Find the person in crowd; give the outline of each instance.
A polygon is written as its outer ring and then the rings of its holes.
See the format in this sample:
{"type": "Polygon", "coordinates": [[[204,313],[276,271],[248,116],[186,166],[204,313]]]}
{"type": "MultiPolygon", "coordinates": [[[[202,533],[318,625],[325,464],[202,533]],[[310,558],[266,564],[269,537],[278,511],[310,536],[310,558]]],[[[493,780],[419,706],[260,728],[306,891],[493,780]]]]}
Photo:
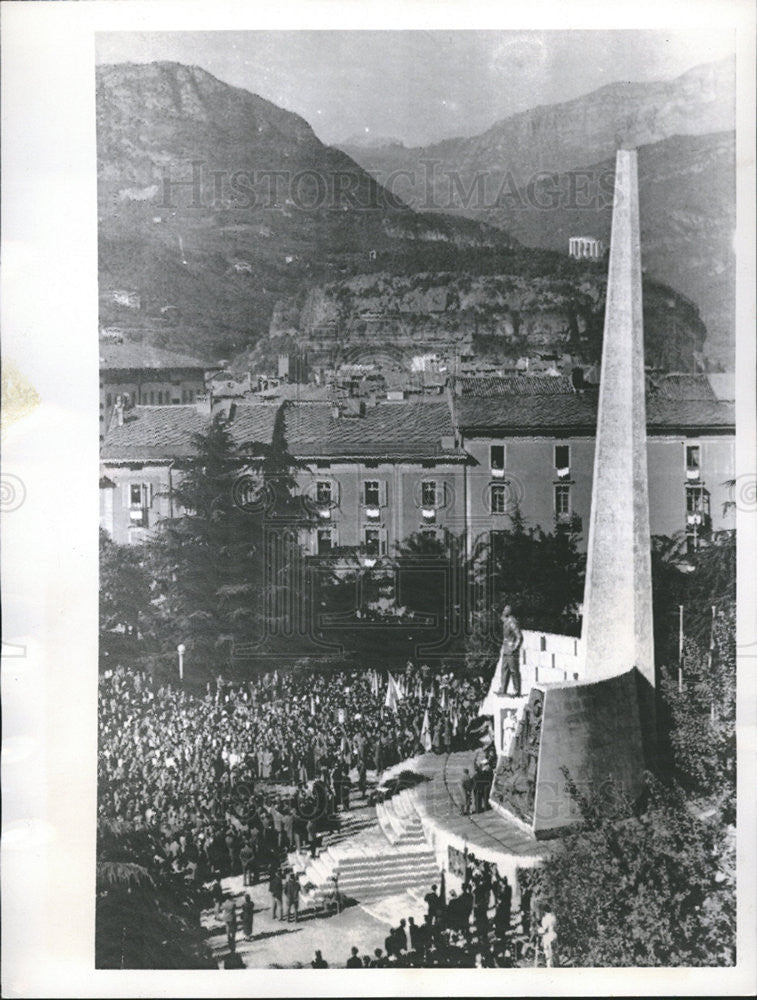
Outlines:
{"type": "Polygon", "coordinates": [[[219,921],[221,917],[221,910],[224,900],[224,892],[221,884],[220,879],[216,878],[213,884],[212,895],[214,906],[214,917],[216,921],[219,921]]]}
{"type": "Polygon", "coordinates": [[[287,909],[286,918],[289,923],[292,910],[294,914],[294,921],[298,923],[301,887],[299,881],[293,870],[289,875],[285,888],[285,894],[287,905],[287,909]]]}
{"type": "Polygon", "coordinates": [[[408,940],[406,928],[406,920],[402,918],[396,931],[395,935],[397,943],[397,951],[408,951],[408,940]]]}
{"type": "Polygon", "coordinates": [[[461,815],[469,815],[471,810],[471,804],[473,792],[473,781],[468,768],[464,768],[460,785],[462,796],[461,815]]]}
{"type": "Polygon", "coordinates": [[[430,891],[424,898],[424,900],[427,906],[427,913],[432,922],[436,920],[438,913],[440,901],[437,890],[437,885],[433,884],[430,891]]]}
{"type": "Polygon", "coordinates": [[[223,913],[229,951],[234,952],[236,948],[237,916],[236,905],[233,898],[228,898],[224,904],[223,913]]]}
{"type": "Polygon", "coordinates": [[[551,910],[547,909],[542,916],[538,929],[541,942],[541,946],[543,950],[547,967],[553,967],[558,964],[556,960],[557,944],[556,919],[555,915],[551,910]]]}
{"type": "Polygon", "coordinates": [[[410,949],[415,952],[420,950],[422,937],[420,929],[416,924],[413,916],[409,916],[408,921],[409,925],[410,949]]]}
{"type": "Polygon", "coordinates": [[[311,962],[311,967],[314,969],[323,969],[328,968],[328,962],[325,961],[320,950],[316,950],[314,959],[311,962]]]}
{"type": "Polygon", "coordinates": [[[279,919],[283,921],[283,906],[282,902],[283,894],[282,876],[280,869],[274,869],[270,877],[269,884],[269,890],[272,900],[272,919],[276,919],[278,913],[279,919]]]}
{"type": "Polygon", "coordinates": [[[249,893],[247,893],[242,904],[241,919],[243,932],[247,941],[252,940],[255,907],[254,909],[254,903],[249,893]]]}
{"type": "Polygon", "coordinates": [[[359,956],[359,949],[354,946],[351,949],[351,954],[346,963],[346,968],[363,968],[363,963],[359,956]]]}
{"type": "Polygon", "coordinates": [[[244,842],[239,851],[239,859],[242,867],[243,881],[243,887],[254,885],[254,852],[249,842],[244,842]]]}

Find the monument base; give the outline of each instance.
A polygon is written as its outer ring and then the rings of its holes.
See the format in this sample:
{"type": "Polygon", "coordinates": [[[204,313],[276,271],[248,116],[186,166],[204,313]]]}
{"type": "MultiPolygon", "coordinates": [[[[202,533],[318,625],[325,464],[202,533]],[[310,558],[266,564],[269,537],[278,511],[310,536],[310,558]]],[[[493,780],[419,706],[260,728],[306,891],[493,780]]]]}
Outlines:
{"type": "Polygon", "coordinates": [[[532,689],[509,754],[500,754],[489,800],[493,808],[525,825],[539,838],[554,836],[581,819],[580,806],[571,791],[571,782],[582,796],[590,800],[598,795],[610,808],[623,797],[636,801],[644,788],[644,770],[650,768],[654,759],[654,691],[636,668],[620,675],[591,683],[571,683],[537,686],[532,689]]]}

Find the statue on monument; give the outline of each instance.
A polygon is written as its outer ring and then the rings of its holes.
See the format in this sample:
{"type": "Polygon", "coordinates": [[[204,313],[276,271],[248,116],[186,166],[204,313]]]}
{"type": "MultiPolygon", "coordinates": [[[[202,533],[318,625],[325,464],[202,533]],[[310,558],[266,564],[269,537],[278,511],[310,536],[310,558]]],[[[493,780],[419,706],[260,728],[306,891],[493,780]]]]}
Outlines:
{"type": "Polygon", "coordinates": [[[523,635],[509,605],[504,606],[501,618],[503,629],[503,636],[500,655],[501,669],[501,685],[499,693],[505,696],[511,679],[513,683],[515,697],[521,697],[520,650],[523,640],[523,635]]]}

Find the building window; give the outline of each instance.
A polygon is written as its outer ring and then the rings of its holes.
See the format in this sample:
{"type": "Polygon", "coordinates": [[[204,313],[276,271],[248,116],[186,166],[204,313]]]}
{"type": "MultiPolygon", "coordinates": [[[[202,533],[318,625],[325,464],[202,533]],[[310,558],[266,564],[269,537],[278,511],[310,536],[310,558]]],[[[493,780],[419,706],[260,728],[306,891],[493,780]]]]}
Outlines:
{"type": "Polygon", "coordinates": [[[364,482],[363,486],[364,500],[365,507],[379,507],[381,499],[380,494],[380,485],[379,481],[372,480],[364,482]]]}
{"type": "Polygon", "coordinates": [[[187,398],[189,403],[193,403],[194,401],[194,390],[190,389],[187,392],[187,398]]]}
{"type": "Polygon", "coordinates": [[[697,480],[700,476],[700,445],[687,445],[685,449],[686,467],[686,477],[690,480],[697,480]]]}
{"type": "Polygon", "coordinates": [[[570,446],[566,445],[556,445],[554,449],[554,462],[556,473],[559,478],[568,478],[570,474],[570,446]]]}
{"type": "Polygon", "coordinates": [[[333,547],[333,537],[331,529],[325,528],[327,529],[318,529],[317,534],[317,552],[319,556],[326,555],[332,551],[333,547]]]}
{"type": "Polygon", "coordinates": [[[554,491],[555,513],[558,520],[564,521],[569,519],[571,515],[571,489],[569,485],[556,485],[554,491]]]}
{"type": "Polygon", "coordinates": [[[704,486],[686,486],[686,501],[687,523],[690,525],[695,524],[703,526],[710,513],[709,494],[704,486]]]}
{"type": "Polygon", "coordinates": [[[490,509],[493,514],[503,514],[507,513],[507,486],[503,483],[495,483],[490,485],[490,509]]]}
{"type": "Polygon", "coordinates": [[[159,390],[158,395],[158,405],[162,405],[163,403],[163,392],[159,390]]]}
{"type": "Polygon", "coordinates": [[[363,542],[366,555],[374,557],[383,556],[386,552],[386,534],[381,528],[365,528],[363,534],[363,542]]]}
{"type": "Polygon", "coordinates": [[[129,522],[132,527],[147,527],[147,510],[151,503],[151,490],[149,484],[139,483],[131,483],[126,485],[126,495],[129,511],[129,522]]]}
{"type": "Polygon", "coordinates": [[[505,445],[490,445],[490,470],[496,475],[503,475],[505,468],[505,445]]]}
{"type": "Polygon", "coordinates": [[[424,480],[421,484],[421,503],[423,508],[436,508],[437,504],[437,481],[424,480]]]}
{"type": "Polygon", "coordinates": [[[112,404],[112,396],[109,392],[106,396],[106,403],[109,408],[112,404]]]}
{"type": "Polygon", "coordinates": [[[332,483],[327,480],[318,480],[316,483],[316,502],[320,505],[330,505],[332,501],[332,483]]]}

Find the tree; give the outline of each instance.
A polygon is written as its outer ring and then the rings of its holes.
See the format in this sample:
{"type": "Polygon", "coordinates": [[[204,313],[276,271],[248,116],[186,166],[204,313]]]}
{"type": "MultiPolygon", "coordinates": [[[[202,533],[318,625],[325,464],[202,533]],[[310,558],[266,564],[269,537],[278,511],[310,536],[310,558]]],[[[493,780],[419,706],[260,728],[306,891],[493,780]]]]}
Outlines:
{"type": "Polygon", "coordinates": [[[661,676],[661,695],[669,717],[667,737],[670,749],[669,767],[675,777],[690,794],[703,797],[716,804],[719,813],[725,822],[735,823],[736,786],[736,688],[735,608],[731,607],[718,614],[713,624],[711,649],[705,650],[695,641],[689,640],[685,643],[681,687],[679,691],[677,669],[663,670],[661,676]]]}
{"type": "Polygon", "coordinates": [[[129,647],[133,653],[135,641],[151,627],[152,613],[150,583],[149,575],[143,564],[143,553],[135,547],[116,545],[104,530],[100,528],[99,541],[99,571],[100,575],[99,626],[100,656],[108,656],[129,647]]]}
{"type": "Polygon", "coordinates": [[[181,513],[162,522],[154,539],[148,543],[149,562],[158,590],[163,647],[173,650],[180,641],[201,661],[214,668],[228,664],[235,650],[243,648],[261,648],[276,620],[279,595],[289,582],[288,574],[299,551],[295,536],[277,526],[276,515],[282,514],[282,525],[293,527],[284,515],[294,509],[290,486],[287,457],[277,445],[268,446],[253,442],[237,445],[232,438],[229,419],[219,414],[212,420],[207,430],[192,437],[196,454],[188,461],[182,478],[174,490],[174,500],[181,513]],[[244,454],[262,454],[262,460],[253,470],[244,454]]]}
{"type": "Polygon", "coordinates": [[[95,964],[97,968],[134,968],[207,969],[216,968],[200,927],[200,917],[203,901],[200,894],[173,876],[162,873],[156,866],[156,858],[162,853],[160,846],[150,834],[123,821],[111,821],[101,818],[98,824],[96,890],[95,964]]]}
{"type": "Polygon", "coordinates": [[[712,607],[724,611],[736,602],[736,531],[722,531],[703,538],[698,548],[690,552],[685,532],[671,537],[659,536],[652,539],[652,569],[656,657],[659,662],[668,663],[677,662],[679,616],[680,605],[684,607],[684,629],[687,636],[706,648],[708,644],[712,619],[712,607]]]}
{"type": "Polygon", "coordinates": [[[622,799],[612,815],[596,801],[588,802],[572,788],[583,815],[583,825],[559,842],[543,865],[525,877],[541,907],[551,909],[556,916],[561,966],[721,966],[735,963],[735,862],[732,840],[719,823],[705,822],[695,814],[679,788],[667,787],[648,774],[648,808],[639,812],[622,799]]]}

